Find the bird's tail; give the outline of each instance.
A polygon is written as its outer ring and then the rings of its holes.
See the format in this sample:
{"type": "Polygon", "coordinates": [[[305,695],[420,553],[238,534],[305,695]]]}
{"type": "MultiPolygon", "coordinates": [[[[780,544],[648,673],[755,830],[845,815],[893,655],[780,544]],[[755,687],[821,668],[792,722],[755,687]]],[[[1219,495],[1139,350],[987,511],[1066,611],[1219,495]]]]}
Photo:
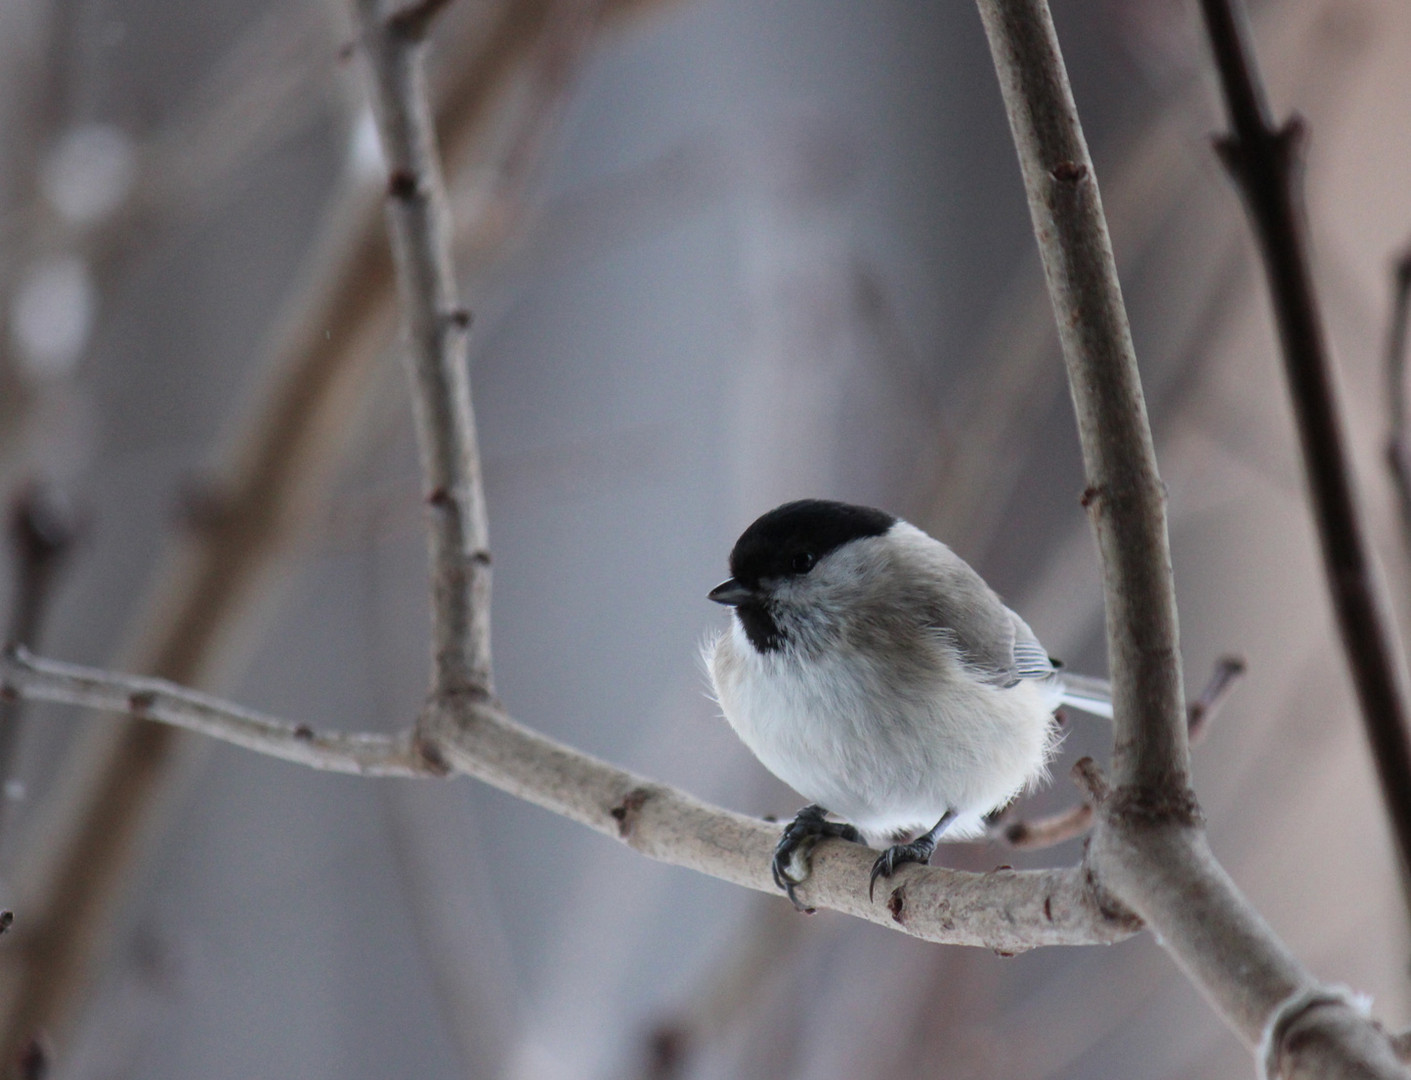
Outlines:
{"type": "Polygon", "coordinates": [[[1111,688],[1109,680],[1099,678],[1074,674],[1064,671],[1059,677],[1062,690],[1061,703],[1091,714],[1111,719],[1113,715],[1111,688]]]}

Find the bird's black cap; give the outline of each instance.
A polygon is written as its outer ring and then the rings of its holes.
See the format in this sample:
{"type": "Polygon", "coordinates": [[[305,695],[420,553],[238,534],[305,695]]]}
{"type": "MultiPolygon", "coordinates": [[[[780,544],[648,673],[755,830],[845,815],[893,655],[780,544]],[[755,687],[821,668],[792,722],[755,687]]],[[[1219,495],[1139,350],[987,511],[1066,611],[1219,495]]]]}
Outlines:
{"type": "Polygon", "coordinates": [[[853,540],[885,534],[898,519],[882,510],[825,500],[809,499],[787,503],[767,512],[750,525],[736,542],[729,559],[730,570],[734,581],[750,587],[757,587],[761,579],[805,572],[817,561],[832,551],[853,540]]]}

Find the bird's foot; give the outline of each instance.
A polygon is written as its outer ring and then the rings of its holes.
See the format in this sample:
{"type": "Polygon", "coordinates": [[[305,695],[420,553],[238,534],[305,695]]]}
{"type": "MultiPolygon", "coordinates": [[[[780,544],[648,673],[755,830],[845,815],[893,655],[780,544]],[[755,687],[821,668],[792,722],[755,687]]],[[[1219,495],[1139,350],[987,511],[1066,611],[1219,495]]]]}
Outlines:
{"type": "Polygon", "coordinates": [[[856,828],[849,824],[827,821],[825,809],[815,804],[803,808],[785,829],[776,847],[771,866],[774,882],[784,890],[797,910],[812,913],[813,909],[805,906],[798,899],[795,889],[807,879],[811,872],[810,852],[821,839],[838,838],[860,843],[861,839],[856,828]]]}
{"type": "Polygon", "coordinates": [[[909,843],[893,845],[884,851],[873,864],[869,884],[869,900],[873,899],[876,881],[880,877],[890,878],[898,868],[909,863],[927,864],[936,849],[938,840],[957,816],[955,809],[947,809],[938,822],[927,832],[909,843]]]}
{"type": "Polygon", "coordinates": [[[905,865],[913,863],[924,865],[928,863],[936,848],[936,840],[928,834],[908,843],[894,845],[886,849],[875,861],[871,871],[869,885],[869,900],[874,898],[876,881],[881,877],[891,878],[897,869],[905,865]]]}

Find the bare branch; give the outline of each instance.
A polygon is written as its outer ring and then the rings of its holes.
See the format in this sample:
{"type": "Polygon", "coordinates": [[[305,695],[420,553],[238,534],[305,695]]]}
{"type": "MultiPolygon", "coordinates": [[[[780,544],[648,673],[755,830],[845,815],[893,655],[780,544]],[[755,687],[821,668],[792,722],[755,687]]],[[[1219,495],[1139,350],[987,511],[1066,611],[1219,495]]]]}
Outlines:
{"type": "Polygon", "coordinates": [[[1094,819],[1092,807],[1086,803],[1078,803],[1068,809],[1039,819],[1021,819],[1004,824],[997,834],[1008,845],[1020,850],[1040,850],[1052,847],[1085,834],[1092,826],[1094,819]]]}
{"type": "MultiPolygon", "coordinates": [[[[53,598],[53,587],[76,539],[78,528],[72,509],[59,491],[42,484],[32,483],[21,490],[12,503],[9,524],[9,546],[13,571],[12,608],[6,629],[8,641],[37,644],[53,598]]],[[[23,716],[19,700],[0,695],[0,823],[4,823],[10,795],[7,785],[12,778],[23,716]]]]}
{"type": "MultiPolygon", "coordinates": [[[[351,405],[365,393],[391,319],[392,262],[366,190],[355,182],[346,189],[308,266],[305,281],[272,338],[263,367],[272,377],[218,470],[213,502],[218,512],[191,528],[168,560],[127,651],[127,667],[191,685],[207,682],[227,660],[234,629],[255,609],[252,599],[275,577],[271,572],[291,550],[309,505],[325,487],[348,437],[351,405]]],[[[173,771],[180,732],[167,725],[128,720],[75,753],[79,764],[48,797],[66,809],[54,828],[28,837],[19,868],[30,902],[46,916],[31,928],[23,957],[17,957],[10,991],[0,996],[0,1061],[15,1059],[37,1029],[60,1030],[86,989],[133,858],[153,823],[151,812],[173,771]]],[[[496,5],[480,40],[468,43],[469,57],[452,65],[439,113],[447,122],[447,144],[458,159],[483,135],[514,76],[542,38],[555,0],[516,0],[496,5]]],[[[611,0],[609,14],[633,13],[651,6],[643,0],[611,0]]]]}
{"type": "Polygon", "coordinates": [[[37,643],[52,595],[52,588],[77,538],[78,524],[72,508],[61,492],[44,484],[32,483],[23,488],[14,499],[10,509],[9,532],[14,584],[14,600],[6,631],[7,640],[30,644],[37,643]]]}
{"type": "MultiPolygon", "coordinates": [[[[425,478],[430,490],[435,663],[432,702],[421,722],[429,745],[455,768],[604,832],[613,832],[647,854],[771,892],[768,864],[774,828],[714,809],[672,789],[647,782],[523,728],[493,706],[488,634],[489,570],[484,506],[465,358],[465,335],[470,316],[457,307],[450,258],[451,231],[425,94],[421,52],[425,26],[420,16],[410,28],[399,17],[383,18],[378,0],[358,0],[357,12],[373,86],[372,98],[389,170],[388,216],[398,273],[425,478]]],[[[981,884],[953,893],[931,893],[910,879],[892,891],[888,912],[895,923],[923,937],[961,921],[957,912],[975,913],[987,941],[1004,926],[1002,952],[1028,947],[1066,914],[1076,912],[1086,934],[1093,908],[1079,874],[1067,871],[1021,898],[981,884]],[[988,922],[997,901],[1006,913],[999,923],[988,922]]],[[[836,876],[820,875],[817,866],[807,900],[880,921],[887,917],[836,876]]],[[[832,855],[862,868],[870,856],[859,849],[832,855]]]]}
{"type": "Polygon", "coordinates": [[[1258,239],[1273,304],[1329,588],[1403,871],[1411,871],[1411,712],[1406,667],[1385,594],[1363,529],[1322,314],[1314,285],[1306,236],[1302,183],[1303,123],[1297,118],[1276,127],[1256,68],[1243,7],[1229,0],[1201,0],[1232,131],[1217,143],[1220,155],[1243,196],[1250,223],[1258,239]]]}
{"type": "MultiPolygon", "coordinates": [[[[156,679],[123,676],[38,658],[15,646],[0,654],[0,684],[25,697],[109,710],[185,728],[259,752],[317,768],[373,776],[439,776],[450,770],[467,774],[628,844],[646,856],[776,895],[769,867],[778,826],[706,804],[681,791],[623,770],[522,727],[489,702],[459,702],[458,731],[435,747],[416,747],[413,737],[319,733],[156,679]],[[437,768],[433,754],[444,754],[446,768],[437,768]]],[[[1141,924],[1096,892],[1084,868],[983,874],[928,867],[908,868],[885,906],[868,902],[865,885],[876,853],[861,845],[841,842],[822,844],[814,853],[814,872],[799,891],[808,906],[831,908],[932,941],[980,946],[1011,953],[1045,945],[1107,943],[1132,935],[1141,924]]]]}
{"type": "Polygon", "coordinates": [[[1408,430],[1406,363],[1408,324],[1411,320],[1411,249],[1407,249],[1396,261],[1393,270],[1393,290],[1391,311],[1389,316],[1385,358],[1390,429],[1386,450],[1388,463],[1399,499],[1403,531],[1411,544],[1411,434],[1408,430]]]}
{"type": "Polygon", "coordinates": [[[425,84],[424,36],[441,3],[421,0],[384,17],[380,0],[357,0],[356,11],[371,84],[371,99],[389,174],[386,210],[396,267],[429,522],[433,620],[433,695],[439,698],[467,692],[488,696],[492,691],[489,609],[491,575],[487,525],[466,354],[470,314],[459,302],[451,257],[452,227],[425,84]]]}
{"type": "Polygon", "coordinates": [[[1036,1],[979,0],[1013,129],[1074,399],[1089,485],[1083,499],[1094,525],[1105,572],[1109,656],[1117,731],[1113,767],[1117,784],[1147,788],[1185,788],[1189,777],[1174,598],[1161,485],[1130,335],[1096,181],[1045,4],[1036,1]]]}
{"type": "Polygon", "coordinates": [[[87,667],[36,658],[20,645],[9,645],[0,656],[0,683],[10,695],[96,709],[157,721],[234,744],[267,755],[317,769],[368,776],[411,776],[442,775],[417,752],[410,736],[316,732],[310,726],[278,720],[160,679],[118,675],[87,667]]]}
{"type": "Polygon", "coordinates": [[[1196,699],[1187,705],[1187,727],[1189,743],[1196,746],[1207,734],[1210,724],[1215,718],[1246,671],[1246,663],[1241,657],[1227,655],[1219,658],[1208,682],[1196,699]]]}
{"type": "MultiPolygon", "coordinates": [[[[1207,848],[1197,803],[1188,786],[1187,737],[1164,505],[1141,388],[1096,183],[1045,0],[978,0],[1018,153],[1067,366],[1089,485],[1084,500],[1092,515],[1103,565],[1109,651],[1115,698],[1114,789],[1102,803],[1089,854],[1100,884],[1147,922],[1167,949],[1232,1027],[1254,1047],[1287,1001],[1317,985],[1234,886],[1207,848]]],[[[1328,1045],[1329,1076],[1406,1076],[1393,1060],[1386,1038],[1345,1005],[1321,1010],[1338,1020],[1313,1039],[1281,1041],[1281,1066],[1294,1075],[1328,1045]],[[1381,1055],[1366,1053],[1369,1035],[1381,1055]]]]}

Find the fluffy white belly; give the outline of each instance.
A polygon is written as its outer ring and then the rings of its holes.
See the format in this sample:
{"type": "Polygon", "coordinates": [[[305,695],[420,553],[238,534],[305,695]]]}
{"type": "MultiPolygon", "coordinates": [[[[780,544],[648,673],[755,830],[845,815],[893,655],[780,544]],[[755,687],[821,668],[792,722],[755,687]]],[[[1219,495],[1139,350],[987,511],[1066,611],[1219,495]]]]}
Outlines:
{"type": "Polygon", "coordinates": [[[937,648],[934,665],[925,665],[904,684],[889,683],[879,670],[852,662],[845,667],[827,653],[803,663],[791,649],[762,654],[750,646],[736,620],[705,652],[718,701],[728,722],[764,765],[803,796],[857,826],[875,843],[931,828],[949,809],[958,815],[946,834],[957,838],[981,833],[985,814],[1009,801],[1024,787],[1042,777],[1056,738],[1052,715],[1059,693],[1052,682],[1025,680],[1008,690],[982,685],[962,673],[949,649],[937,648]]]}

